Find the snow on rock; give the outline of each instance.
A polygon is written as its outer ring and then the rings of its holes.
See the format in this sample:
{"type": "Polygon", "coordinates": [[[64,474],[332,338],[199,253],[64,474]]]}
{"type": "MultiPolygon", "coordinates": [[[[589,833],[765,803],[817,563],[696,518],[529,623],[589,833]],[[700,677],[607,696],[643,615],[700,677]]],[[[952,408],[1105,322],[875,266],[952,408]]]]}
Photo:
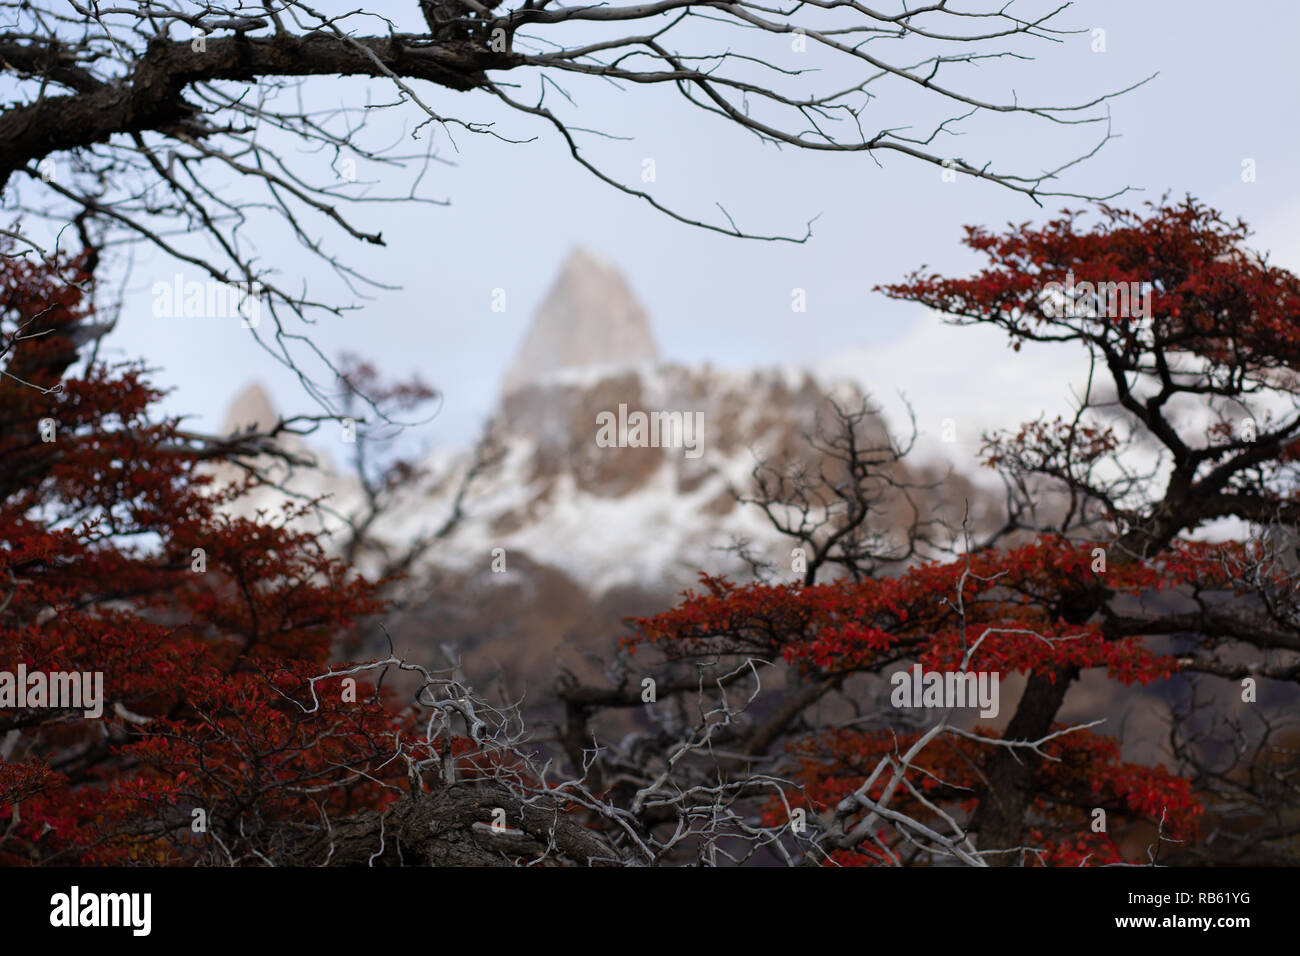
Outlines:
{"type": "MultiPolygon", "coordinates": [[[[736,502],[735,493],[752,494],[752,471],[760,459],[787,464],[809,456],[806,435],[829,419],[828,395],[851,407],[862,399],[862,387],[792,368],[733,371],[659,363],[648,320],[615,268],[581,249],[571,255],[541,307],[505,382],[487,437],[502,457],[474,481],[464,499],[462,522],[426,554],[424,573],[440,568],[462,574],[489,569],[495,548],[505,549],[508,568],[514,555],[560,571],[595,599],[618,589],[632,588],[670,595],[695,584],[700,571],[746,578],[749,568],[730,548],[739,538],[767,562],[789,570],[793,541],[777,532],[757,507],[736,502]],[[675,434],[658,448],[640,445],[631,434],[613,447],[598,439],[600,417],[641,412],[678,414],[701,427],[698,435],[675,434]]],[[[423,461],[422,475],[398,491],[390,508],[369,530],[381,553],[395,555],[440,527],[450,514],[474,451],[440,451],[423,461]]],[[[364,502],[355,477],[325,469],[295,472],[286,486],[298,494],[330,496],[318,520],[326,530],[346,530],[344,516],[354,515],[364,502]]],[[[263,391],[250,389],[235,403],[230,416],[264,424],[276,418],[263,391]]],[[[274,507],[276,490],[262,488],[240,510],[274,507]]],[[[374,573],[363,555],[360,569],[374,573]]],[[[883,422],[869,427],[882,435],[883,422]]]]}

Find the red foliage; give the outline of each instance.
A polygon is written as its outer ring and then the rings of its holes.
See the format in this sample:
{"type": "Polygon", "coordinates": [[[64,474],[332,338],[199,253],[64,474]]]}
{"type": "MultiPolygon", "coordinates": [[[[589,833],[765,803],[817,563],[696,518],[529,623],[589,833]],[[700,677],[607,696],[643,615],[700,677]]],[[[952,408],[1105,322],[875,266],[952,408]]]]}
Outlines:
{"type": "Polygon", "coordinates": [[[1190,198],[1177,205],[1151,204],[1148,216],[1099,204],[1102,222],[1088,232],[1076,227],[1082,211],[1071,211],[1035,230],[1026,222],[997,235],[979,226],[967,226],[965,244],[989,257],[990,266],[971,278],[947,278],[917,271],[906,282],[880,287],[891,297],[924,303],[949,315],[955,323],[995,321],[1009,332],[1013,344],[1055,325],[1089,333],[1106,324],[1126,339],[1130,356],[1142,352],[1146,324],[1158,327],[1166,350],[1199,356],[1213,363],[1209,377],[1228,372],[1253,377],[1267,370],[1300,368],[1300,277],[1241,250],[1249,232],[1244,221],[1231,222],[1190,198]],[[1042,296],[1047,284],[1120,283],[1150,284],[1152,314],[1081,314],[1073,317],[1045,315],[1042,296]]]}
{"type": "MultiPolygon", "coordinates": [[[[1113,820],[1101,834],[1090,831],[1093,810],[1100,807],[1116,819],[1163,820],[1163,836],[1177,841],[1194,838],[1202,811],[1187,782],[1162,768],[1121,762],[1117,741],[1085,730],[1056,737],[1041,748],[1051,759],[1038,763],[1031,811],[1030,838],[1038,853],[1027,856],[1028,863],[1042,865],[1097,865],[1123,861],[1113,820]]],[[[791,804],[821,814],[854,793],[882,758],[902,756],[920,735],[914,732],[848,730],[824,731],[801,740],[790,749],[797,762],[795,776],[804,786],[790,797],[791,804]]],[[[942,823],[926,804],[944,804],[968,813],[974,809],[989,746],[969,739],[948,737],[921,751],[907,777],[916,794],[902,788],[891,802],[890,808],[942,829],[942,823]]],[[[832,860],[839,865],[883,865],[904,855],[908,845],[890,827],[882,826],[871,840],[852,850],[833,854],[832,860]]],[[[773,827],[783,822],[787,811],[780,801],[769,801],[764,821],[773,827]]],[[[873,801],[881,799],[890,776],[883,773],[866,794],[873,801]]],[[[997,739],[986,730],[978,736],[997,739]]]]}
{"type": "MultiPolygon", "coordinates": [[[[965,559],[919,566],[894,578],[809,585],[737,585],[703,575],[704,592],[688,594],[672,611],[636,621],[637,632],[628,645],[659,644],[671,658],[747,653],[769,659],[780,657],[808,678],[903,669],[902,660],[918,660],[926,670],[957,670],[966,649],[984,637],[968,663],[968,671],[1053,673],[1062,666],[1105,668],[1111,677],[1125,684],[1166,679],[1177,669],[1174,659],[1151,654],[1139,637],[1107,640],[1098,621],[1070,625],[1061,613],[1081,593],[1104,586],[1114,593],[1138,593],[1212,578],[1222,567],[1220,545],[1179,545],[1159,564],[1111,563],[1103,575],[1092,572],[1093,545],[1042,536],[1031,544],[1008,551],[987,551],[965,559]]],[[[1090,810],[1100,806],[1120,820],[1156,821],[1166,812],[1165,835],[1178,840],[1193,832],[1201,810],[1185,781],[1158,768],[1122,763],[1115,740],[1080,730],[1049,741],[1042,751],[1054,759],[1040,763],[1032,821],[1034,844],[1045,852],[1037,860],[1046,864],[1105,863],[1121,859],[1112,837],[1089,833],[1090,810]]],[[[918,735],[910,732],[818,731],[794,743],[800,791],[789,799],[817,814],[832,807],[862,784],[883,756],[903,754],[918,735]]],[[[947,738],[923,751],[906,778],[923,793],[970,813],[993,747],[969,740],[947,738]]],[[[888,856],[868,842],[832,858],[840,864],[888,863],[888,856]]],[[[935,816],[917,800],[904,795],[890,806],[924,821],[935,816]]],[[[780,802],[768,805],[769,826],[785,818],[780,802]]],[[[900,852],[898,834],[885,828],[877,837],[900,852]]]]}
{"type": "Polygon", "coordinates": [[[959,667],[965,650],[983,638],[968,664],[971,671],[1025,672],[1070,666],[1103,667],[1119,681],[1145,683],[1170,676],[1174,662],[1151,654],[1138,638],[1106,640],[1099,621],[1070,624],[1064,614],[1080,595],[1101,589],[1132,594],[1180,584],[1222,571],[1216,546],[1179,545],[1164,563],[1111,562],[1103,575],[1091,571],[1096,544],[1043,535],[1032,543],[1009,551],[991,550],[950,562],[920,565],[899,576],[854,582],[846,579],[824,584],[736,585],[726,579],[702,575],[705,592],[690,592],[672,611],[636,621],[637,633],[624,641],[629,647],[658,642],[671,657],[738,652],[775,657],[820,677],[876,669],[903,658],[917,658],[928,670],[959,667]]]}
{"type": "MultiPolygon", "coordinates": [[[[1125,408],[1172,450],[1180,472],[1170,501],[1148,501],[1133,512],[1150,530],[1144,561],[1111,548],[1104,571],[1092,569],[1099,543],[1044,533],[1028,544],[910,568],[896,577],[803,585],[736,584],[702,575],[703,588],[666,613],[639,620],[628,646],[659,645],[669,658],[734,654],[784,660],[804,681],[901,670],[916,660],[927,670],[956,671],[972,647],[966,670],[1048,675],[1095,667],[1125,685],[1165,680],[1180,666],[1174,658],[1154,654],[1134,629],[1109,628],[1106,613],[1117,598],[1173,588],[1245,592],[1238,570],[1251,564],[1242,543],[1207,544],[1178,537],[1214,517],[1269,514],[1295,499],[1294,485],[1268,481],[1300,446],[1283,420],[1264,419],[1259,439],[1238,440],[1228,422],[1210,429],[1208,450],[1181,440],[1158,414],[1176,392],[1235,397],[1285,387],[1300,367],[1300,278],[1242,250],[1248,230],[1189,199],[1178,205],[1154,205],[1146,215],[1100,206],[1101,225],[1084,232],[1072,211],[1040,228],[1012,225],[1004,235],[968,226],[966,244],[989,258],[990,266],[969,279],[919,272],[884,292],[941,311],[955,324],[989,324],[1003,329],[1016,349],[1026,339],[1084,344],[1099,356],[1099,367],[1122,379],[1144,373],[1165,382],[1166,391],[1142,407],[1132,400],[1125,408]],[[1201,378],[1190,384],[1175,384],[1169,370],[1180,353],[1201,378]],[[1197,486],[1197,461],[1221,462],[1240,457],[1197,486]],[[1142,298],[1102,300],[1100,287],[1111,282],[1142,298]]],[[[1087,731],[1052,738],[1035,761],[1034,799],[1024,833],[1046,863],[1112,862],[1121,853],[1110,836],[1090,832],[1088,811],[1097,806],[1122,819],[1163,825],[1176,840],[1192,835],[1201,809],[1189,783],[1160,768],[1123,763],[1117,741],[1087,731]]],[[[1093,465],[1116,456],[1122,443],[1109,423],[1042,419],[986,441],[987,463],[1022,476],[1043,476],[1104,501],[1087,483],[1093,465]]],[[[793,744],[800,795],[789,797],[820,813],[860,787],[883,757],[904,753],[915,732],[813,731],[793,744]]],[[[997,747],[954,734],[929,745],[905,777],[918,793],[939,797],[959,815],[973,811],[997,747]]],[[[882,820],[881,844],[868,840],[836,858],[839,863],[887,863],[898,843],[882,820]]],[[[893,807],[945,829],[935,811],[908,791],[893,807]]],[[[1292,590],[1283,570],[1256,568],[1252,585],[1292,590]]],[[[769,806],[769,823],[780,824],[785,811],[780,803],[769,806]]]]}
{"type": "Polygon", "coordinates": [[[5,377],[0,386],[0,669],[103,674],[103,716],[33,706],[0,709],[0,864],[49,863],[183,862],[217,839],[236,856],[269,850],[300,824],[388,799],[394,729],[402,725],[387,702],[362,683],[348,702],[338,680],[317,682],[318,707],[312,707],[308,678],[327,671],[332,644],[358,617],[381,610],[374,583],[355,577],[313,537],[285,526],[293,512],[251,520],[228,516],[220,508],[241,489],[214,490],[202,467],[204,454],[178,434],[176,421],[151,419],[150,407],[160,396],[137,365],[93,366],[80,376],[65,374],[76,357],[77,335],[93,317],[81,289],[80,259],[52,266],[7,258],[0,272],[5,377]],[[195,809],[206,813],[208,837],[192,832],[195,809]]]}

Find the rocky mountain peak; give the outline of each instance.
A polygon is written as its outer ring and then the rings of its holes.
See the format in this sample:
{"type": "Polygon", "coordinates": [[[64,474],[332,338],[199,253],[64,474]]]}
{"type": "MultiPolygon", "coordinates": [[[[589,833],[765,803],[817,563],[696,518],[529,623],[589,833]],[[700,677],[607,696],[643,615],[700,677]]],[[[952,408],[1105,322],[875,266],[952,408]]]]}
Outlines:
{"type": "Polygon", "coordinates": [[[646,313],[620,271],[608,261],[581,246],[571,251],[556,279],[534,315],[532,323],[502,385],[503,395],[545,378],[560,370],[594,366],[658,362],[659,355],[646,313]]]}
{"type": "Polygon", "coordinates": [[[252,426],[258,431],[269,431],[277,422],[279,418],[265,389],[256,381],[246,386],[231,403],[227,411],[221,434],[228,435],[237,431],[243,431],[252,426]]]}

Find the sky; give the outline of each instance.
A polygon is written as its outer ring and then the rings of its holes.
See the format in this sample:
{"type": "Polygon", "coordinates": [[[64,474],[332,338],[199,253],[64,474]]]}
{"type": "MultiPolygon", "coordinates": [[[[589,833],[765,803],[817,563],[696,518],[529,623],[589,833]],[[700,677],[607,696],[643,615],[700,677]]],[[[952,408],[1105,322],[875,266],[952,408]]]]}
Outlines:
{"type": "MultiPolygon", "coordinates": [[[[945,183],[938,168],[897,155],[833,154],[772,147],[683,101],[670,86],[620,91],[586,79],[567,83],[574,121],[629,140],[581,140],[609,170],[638,185],[644,159],[655,159],[654,193],[685,213],[716,220],[720,202],[745,230],[797,235],[816,217],[811,238],[802,244],[740,240],[684,225],[599,182],[572,160],[554,131],[525,117],[506,115],[481,96],[417,86],[430,105],[467,117],[491,118],[503,135],[534,141],[518,144],[463,133],[420,140],[455,165],[433,164],[418,181],[418,194],[450,205],[372,205],[351,210],[358,225],[382,231],[387,245],[377,250],[321,228],[318,235],[348,264],[388,285],[345,316],[298,328],[325,353],[358,352],[394,378],[417,373],[445,396],[435,419],[412,429],[409,440],[426,449],[469,442],[496,405],[500,381],[561,262],[575,245],[585,245],[620,267],[646,308],[664,359],[737,369],[795,364],[859,375],[883,399],[905,390],[931,432],[940,417],[958,416],[966,437],[978,426],[1013,423],[1062,404],[1079,357],[1053,349],[1013,357],[1002,340],[978,330],[946,327],[916,305],[890,301],[872,287],[897,281],[922,265],[956,276],[973,272],[981,260],[960,244],[963,225],[1041,222],[1074,200],[1039,207],[1023,195],[963,177],[945,183]],[[806,290],[807,311],[791,311],[794,288],[806,290]],[[505,312],[491,309],[497,289],[505,291],[505,312]]],[[[1294,44],[1300,32],[1300,3],[1251,0],[1227,7],[1207,0],[1096,0],[1072,5],[1059,22],[1085,31],[1058,44],[1033,44],[1034,63],[991,63],[952,77],[985,94],[1049,104],[1079,103],[1158,73],[1150,82],[1110,103],[1113,140],[1065,181],[1075,191],[1097,195],[1132,186],[1120,206],[1188,193],[1255,228],[1254,244],[1279,264],[1300,271],[1299,86],[1294,44]],[[1244,183],[1241,164],[1253,159],[1256,180],[1244,183]],[[1094,52],[1096,28],[1105,30],[1105,52],[1094,52]]],[[[231,320],[155,317],[151,287],[183,270],[143,250],[126,273],[124,311],[102,354],[145,358],[172,392],[164,408],[215,431],[234,395],[254,381],[263,385],[284,415],[319,411],[298,382],[231,320]]],[[[1052,167],[1091,148],[1100,132],[977,115],[946,148],[970,161],[989,154],[1017,173],[1052,167]]],[[[285,283],[329,290],[319,263],[290,243],[269,240],[262,256],[278,265],[285,283]]],[[[381,81],[320,79],[309,88],[319,104],[388,99],[381,81]]],[[[374,112],[376,134],[397,141],[420,117],[413,106],[374,112]]],[[[404,193],[415,173],[365,167],[359,178],[404,193]]],[[[881,94],[880,125],[898,125],[912,107],[881,94]]],[[[852,76],[841,63],[827,64],[829,80],[852,76]]],[[[1052,5],[1021,2],[1022,15],[1052,5]]]]}

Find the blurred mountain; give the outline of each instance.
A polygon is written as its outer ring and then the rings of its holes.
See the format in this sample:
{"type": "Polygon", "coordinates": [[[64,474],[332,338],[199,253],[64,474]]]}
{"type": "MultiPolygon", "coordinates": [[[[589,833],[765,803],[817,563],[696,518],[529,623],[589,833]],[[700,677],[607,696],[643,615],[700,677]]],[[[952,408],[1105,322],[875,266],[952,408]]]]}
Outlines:
{"type": "MultiPolygon", "coordinates": [[[[478,451],[492,453],[492,463],[464,484],[476,461],[476,449],[441,450],[421,462],[417,476],[396,490],[390,506],[370,527],[355,560],[362,570],[375,574],[444,526],[459,504],[464,517],[415,562],[403,593],[401,639],[426,648],[448,643],[501,663],[505,675],[552,676],[557,648],[612,650],[624,617],[665,609],[704,572],[746,580],[752,567],[735,549],[743,541],[749,556],[771,566],[774,580],[797,580],[791,553],[797,542],[777,532],[759,507],[736,500],[755,491],[751,472],[760,461],[816,474],[826,462],[808,445],[808,436],[834,423],[832,402],[855,409],[864,399],[860,386],[792,367],[737,371],[660,363],[647,315],[613,265],[579,249],[570,256],[537,312],[502,386],[500,402],[478,451]],[[636,414],[661,416],[659,434],[634,432],[636,414]]],[[[921,504],[957,525],[969,498],[976,529],[993,524],[997,501],[957,474],[948,478],[910,463],[895,469],[896,479],[939,484],[921,504]]],[[[350,531],[341,516],[358,514],[366,502],[357,478],[324,465],[296,472],[286,483],[297,494],[329,496],[321,520],[341,543],[350,531]]],[[[230,422],[267,424],[277,417],[263,391],[253,386],[231,406],[230,422]]],[[[912,515],[901,498],[879,516],[883,528],[904,528],[912,515]]],[[[275,508],[284,494],[268,487],[249,496],[242,509],[275,508]]],[[[884,441],[886,423],[871,415],[860,426],[862,440],[884,441]]]]}
{"type": "Polygon", "coordinates": [[[248,385],[232,402],[227,411],[221,431],[221,435],[228,435],[251,428],[256,431],[264,432],[272,428],[279,419],[265,390],[259,383],[253,382],[248,385]]]}
{"type": "Polygon", "coordinates": [[[645,312],[622,275],[612,264],[580,246],[572,251],[534,316],[532,324],[502,383],[503,394],[540,380],[559,370],[605,365],[658,362],[659,353],[645,312]]]}

